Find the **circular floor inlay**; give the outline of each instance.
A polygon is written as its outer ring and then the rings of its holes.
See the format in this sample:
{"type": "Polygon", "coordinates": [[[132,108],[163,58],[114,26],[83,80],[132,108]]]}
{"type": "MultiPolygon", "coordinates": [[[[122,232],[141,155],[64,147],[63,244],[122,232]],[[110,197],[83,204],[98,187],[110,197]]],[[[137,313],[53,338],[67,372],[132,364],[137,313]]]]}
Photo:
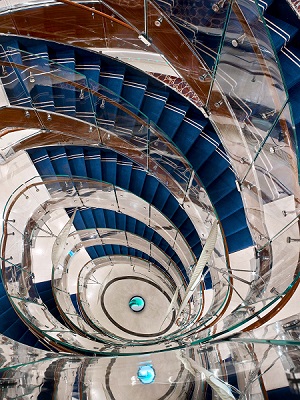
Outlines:
{"type": "Polygon", "coordinates": [[[162,335],[166,332],[173,326],[175,318],[175,311],[170,315],[168,319],[162,327],[162,322],[161,312],[166,311],[171,301],[170,296],[156,283],[145,278],[134,276],[122,276],[114,278],[106,284],[100,296],[101,304],[101,310],[112,324],[127,334],[139,337],[153,337],[162,335]],[[143,299],[145,306],[142,312],[134,312],[130,306],[129,301],[135,297],[140,297],[143,299]],[[159,308],[160,313],[156,312],[159,308]]]}
{"type": "Polygon", "coordinates": [[[139,312],[143,310],[145,306],[145,302],[143,298],[139,296],[135,296],[131,298],[129,302],[129,306],[133,312],[139,312]]]}
{"type": "Polygon", "coordinates": [[[139,367],[138,371],[137,376],[141,383],[145,384],[149,384],[155,381],[155,371],[152,365],[144,365],[140,367],[139,367]]]}

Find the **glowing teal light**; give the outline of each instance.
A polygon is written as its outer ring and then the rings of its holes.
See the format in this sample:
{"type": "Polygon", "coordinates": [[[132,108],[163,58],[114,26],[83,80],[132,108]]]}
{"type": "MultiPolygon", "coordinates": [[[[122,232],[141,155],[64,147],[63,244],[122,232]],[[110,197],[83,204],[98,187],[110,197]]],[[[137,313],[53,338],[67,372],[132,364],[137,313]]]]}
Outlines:
{"type": "Polygon", "coordinates": [[[133,312],[139,312],[143,310],[145,306],[145,302],[143,298],[139,296],[135,296],[131,298],[129,302],[129,306],[133,312]]]}
{"type": "Polygon", "coordinates": [[[155,371],[151,364],[147,365],[144,365],[138,368],[137,376],[141,383],[146,384],[150,384],[154,382],[155,378],[155,371]]]}

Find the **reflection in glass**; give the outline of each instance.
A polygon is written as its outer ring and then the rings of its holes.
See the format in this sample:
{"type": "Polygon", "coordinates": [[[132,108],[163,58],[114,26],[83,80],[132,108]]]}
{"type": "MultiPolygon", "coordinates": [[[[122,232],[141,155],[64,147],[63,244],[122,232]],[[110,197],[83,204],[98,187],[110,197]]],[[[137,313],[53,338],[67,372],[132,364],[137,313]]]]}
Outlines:
{"type": "Polygon", "coordinates": [[[152,365],[142,365],[138,370],[137,376],[141,383],[146,384],[150,384],[154,382],[155,378],[155,371],[152,365]]]}

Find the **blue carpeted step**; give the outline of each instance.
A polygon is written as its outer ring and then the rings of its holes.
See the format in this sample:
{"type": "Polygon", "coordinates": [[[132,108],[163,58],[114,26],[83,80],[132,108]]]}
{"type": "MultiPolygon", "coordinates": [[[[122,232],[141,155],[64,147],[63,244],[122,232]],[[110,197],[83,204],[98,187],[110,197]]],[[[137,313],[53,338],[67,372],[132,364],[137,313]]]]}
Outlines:
{"type": "Polygon", "coordinates": [[[279,54],[279,59],[284,77],[285,82],[288,90],[292,88],[292,87],[300,82],[300,49],[289,46],[290,47],[283,47],[279,54]]]}
{"type": "Polygon", "coordinates": [[[55,64],[59,64],[60,65],[56,67],[62,66],[64,71],[66,72],[71,71],[71,72],[75,71],[75,49],[72,48],[68,46],[50,46],[48,51],[49,55],[49,59],[51,59],[55,64]]]}
{"type": "MultiPolygon", "coordinates": [[[[104,246],[103,244],[104,254],[107,255],[111,255],[115,254],[114,251],[114,246],[111,244],[105,244],[104,246]]],[[[118,254],[120,253],[120,249],[117,253],[118,254]]],[[[115,223],[112,224],[115,225],[115,223]]]]}
{"type": "Polygon", "coordinates": [[[130,182],[129,191],[130,191],[140,197],[143,187],[146,177],[146,171],[136,166],[133,166],[131,173],[131,178],[130,182]]]}
{"type": "MultiPolygon", "coordinates": [[[[186,237],[186,239],[194,254],[196,258],[197,260],[201,254],[202,248],[201,242],[198,235],[195,231],[191,231],[186,237]]],[[[185,229],[188,231],[189,229],[189,227],[183,227],[182,230],[185,229]]]]}
{"type": "MultiPolygon", "coordinates": [[[[169,195],[166,202],[161,210],[162,210],[163,214],[169,218],[171,221],[173,216],[177,210],[181,210],[181,216],[180,218],[185,220],[187,217],[184,211],[180,208],[178,203],[174,196],[170,194],[169,195]]],[[[177,221],[178,219],[180,217],[177,217],[177,221]]],[[[176,226],[178,226],[177,223],[176,226]]]]}
{"type": "MultiPolygon", "coordinates": [[[[94,220],[97,227],[97,228],[106,227],[107,225],[106,226],[105,212],[106,210],[99,208],[92,210],[94,220]]],[[[77,229],[77,226],[76,227],[77,229]]]]}
{"type": "Polygon", "coordinates": [[[263,12],[272,4],[273,0],[258,0],[257,3],[258,4],[262,11],[263,12]]]}
{"type": "Polygon", "coordinates": [[[300,123],[299,123],[295,125],[295,128],[297,137],[297,141],[299,144],[300,140],[300,123]]]}
{"type": "Polygon", "coordinates": [[[116,216],[116,225],[117,229],[119,229],[125,231],[127,230],[127,219],[132,217],[130,217],[126,215],[121,213],[117,213],[116,216]]]}
{"type": "Polygon", "coordinates": [[[85,163],[84,153],[82,147],[77,146],[75,147],[71,147],[71,146],[65,148],[71,173],[73,176],[86,177],[87,173],[85,163]]]}
{"type": "Polygon", "coordinates": [[[117,154],[112,151],[102,152],[102,159],[101,157],[102,167],[102,177],[103,181],[111,183],[115,185],[116,184],[117,166],[117,154]]]}
{"type": "MultiPolygon", "coordinates": [[[[9,302],[6,307],[8,308],[4,308],[6,303],[2,299],[1,305],[1,309],[3,306],[3,312],[1,313],[1,317],[0,332],[2,333],[6,332],[15,321],[19,319],[19,317],[16,313],[9,302]]],[[[20,333],[23,334],[27,329],[28,328],[24,326],[20,333]]]]}
{"type": "Polygon", "coordinates": [[[169,191],[162,185],[159,185],[156,190],[153,200],[152,204],[158,209],[161,210],[163,209],[170,195],[169,191]]]}
{"type": "Polygon", "coordinates": [[[101,57],[99,54],[91,52],[89,53],[88,58],[86,52],[79,50],[81,49],[76,49],[75,58],[75,67],[77,72],[86,77],[87,81],[91,81],[91,83],[97,83],[99,80],[101,64],[101,57]]]}
{"type": "Polygon", "coordinates": [[[21,337],[19,340],[19,342],[36,348],[44,350],[48,350],[48,348],[44,346],[30,330],[27,330],[21,337]]]}
{"type": "Polygon", "coordinates": [[[197,32],[195,32],[194,44],[201,57],[202,57],[209,69],[213,70],[216,63],[217,58],[222,36],[222,28],[224,25],[224,13],[222,20],[218,22],[217,27],[215,27],[215,31],[220,30],[218,34],[211,33],[203,28],[197,32]]]}
{"type": "Polygon", "coordinates": [[[158,127],[170,138],[173,139],[174,135],[181,124],[189,108],[189,103],[181,103],[175,100],[169,99],[165,106],[157,123],[158,127]]]}
{"type": "MultiPolygon", "coordinates": [[[[7,296],[2,282],[0,281],[1,308],[0,313],[1,311],[0,318],[0,333],[5,335],[13,339],[18,341],[28,330],[27,326],[22,322],[12,306],[7,296]]],[[[26,344],[31,345],[35,344],[37,340],[35,336],[29,331],[28,338],[28,342],[22,341],[22,343],[26,344]]]]}
{"type": "Polygon", "coordinates": [[[269,6],[265,15],[271,15],[280,20],[289,24],[295,27],[299,27],[299,18],[292,8],[286,2],[279,0],[274,0],[271,2],[268,0],[269,6]]]}
{"type": "MultiPolygon", "coordinates": [[[[188,159],[195,170],[198,171],[198,174],[201,178],[201,167],[206,161],[215,151],[219,144],[220,143],[216,136],[212,137],[204,131],[202,131],[199,135],[197,140],[193,144],[186,154],[187,159],[188,159]]],[[[217,164],[214,168],[216,170],[217,168],[217,164]]]]}
{"type": "Polygon", "coordinates": [[[140,109],[143,114],[147,115],[148,119],[156,125],[164,108],[169,95],[166,87],[165,90],[159,89],[150,84],[149,84],[146,91],[144,95],[143,101],[140,109]]]}
{"type": "Polygon", "coordinates": [[[222,225],[226,236],[228,236],[232,235],[241,230],[241,228],[246,228],[247,226],[246,220],[244,215],[243,208],[238,209],[235,213],[230,215],[222,220],[222,225]]]}
{"type": "Polygon", "coordinates": [[[73,117],[76,117],[76,90],[73,82],[80,81],[81,77],[75,73],[75,55],[74,50],[68,47],[60,48],[58,47],[54,49],[50,47],[49,52],[49,57],[53,62],[51,64],[53,69],[55,68],[56,79],[53,85],[53,96],[56,112],[73,117]],[[69,85],[68,81],[72,82],[69,85]]]}
{"type": "Polygon", "coordinates": [[[50,160],[47,150],[43,148],[37,148],[35,149],[29,149],[28,152],[37,170],[41,176],[52,176],[56,175],[55,171],[50,160]]]}
{"type": "MultiPolygon", "coordinates": [[[[10,325],[3,333],[4,335],[9,337],[14,340],[19,341],[20,339],[23,335],[28,329],[27,327],[17,315],[15,315],[15,319],[14,320],[10,325]]],[[[32,345],[36,342],[36,338],[33,334],[30,338],[30,343],[29,341],[28,345],[32,345]]]]}
{"type": "MultiPolygon", "coordinates": [[[[86,53],[77,49],[75,55],[76,71],[81,75],[81,79],[77,74],[77,82],[86,87],[92,90],[94,89],[98,90],[98,85],[100,73],[101,60],[101,56],[98,54],[90,52],[89,56],[87,57],[86,53]]],[[[99,99],[87,90],[82,89],[76,92],[76,117],[84,120],[91,123],[96,123],[96,111],[95,106],[99,99]]]]}
{"type": "MultiPolygon", "coordinates": [[[[253,245],[254,244],[249,233],[249,231],[248,227],[245,227],[240,230],[232,234],[227,236],[226,238],[229,251],[231,253],[241,250],[253,245]]],[[[226,231],[225,234],[226,236],[226,231]]]]}
{"type": "Polygon", "coordinates": [[[80,314],[80,310],[77,302],[77,298],[76,294],[71,294],[70,297],[73,304],[78,314],[80,314]]]}
{"type": "Polygon", "coordinates": [[[294,400],[299,400],[299,392],[298,388],[297,391],[292,389],[292,386],[285,386],[287,387],[283,387],[270,390],[267,391],[268,400],[294,400]]]}
{"type": "MultiPolygon", "coordinates": [[[[123,84],[121,95],[121,104],[123,105],[133,113],[140,116],[144,120],[145,120],[139,110],[141,106],[147,86],[148,80],[147,76],[142,74],[138,75],[136,70],[135,73],[127,71],[125,74],[123,84]]],[[[121,126],[123,130],[127,131],[129,135],[136,123],[136,120],[123,111],[119,109],[117,112],[116,121],[116,125],[121,126]]]]}
{"type": "Polygon", "coordinates": [[[300,122],[300,82],[292,87],[289,92],[290,98],[289,97],[292,108],[292,112],[295,126],[296,125],[297,126],[300,122]]]}
{"type": "Polygon", "coordinates": [[[187,240],[192,249],[194,244],[199,242],[199,238],[192,223],[188,217],[183,209],[179,207],[176,199],[170,194],[162,209],[162,211],[177,227],[183,235],[187,240]]]}
{"type": "Polygon", "coordinates": [[[85,165],[86,167],[87,176],[93,179],[95,179],[101,181],[102,179],[102,170],[101,155],[99,149],[89,148],[84,148],[85,165]]]}
{"type": "Polygon", "coordinates": [[[128,216],[126,216],[126,225],[125,230],[133,233],[135,232],[135,228],[137,221],[135,218],[128,216]]]}
{"type": "MultiPolygon", "coordinates": [[[[53,295],[52,288],[45,290],[47,289],[41,290],[39,287],[39,283],[36,284],[36,285],[39,295],[43,298],[43,302],[46,301],[52,300],[53,299],[53,295]]],[[[49,284],[51,287],[51,281],[48,282],[50,282],[49,284]]]]}
{"type": "Polygon", "coordinates": [[[25,50],[22,54],[22,63],[29,68],[22,72],[25,76],[27,89],[29,91],[32,101],[34,107],[48,111],[55,112],[55,107],[53,97],[52,84],[52,80],[49,73],[52,72],[49,64],[47,44],[37,41],[33,43],[31,42],[26,43],[25,50]]]}
{"type": "Polygon", "coordinates": [[[37,291],[43,302],[47,307],[51,314],[62,323],[64,323],[62,318],[57,308],[55,300],[53,296],[52,285],[50,279],[49,281],[45,281],[36,283],[36,285],[37,291]]]}
{"type": "Polygon", "coordinates": [[[141,196],[142,198],[150,204],[154,204],[153,201],[153,199],[159,186],[161,186],[158,180],[154,177],[150,175],[147,175],[146,180],[147,184],[144,185],[142,189],[141,196]]]}
{"type": "MultiPolygon", "coordinates": [[[[78,209],[75,215],[73,223],[76,228],[76,230],[82,230],[86,229],[86,226],[83,218],[80,211],[78,209]]],[[[74,212],[74,209],[68,209],[67,212],[70,217],[74,212]]]]}
{"type": "MultiPolygon", "coordinates": [[[[173,138],[174,142],[182,152],[185,156],[189,151],[189,150],[193,150],[194,143],[199,139],[199,136],[207,124],[207,120],[203,119],[202,121],[199,116],[189,115],[189,112],[186,117],[185,117],[173,138]]],[[[206,150],[203,149],[202,152],[206,150]]]]}
{"type": "MultiPolygon", "coordinates": [[[[19,69],[15,66],[3,65],[0,71],[1,72],[0,76],[9,101],[11,106],[32,107],[31,99],[29,94],[25,85],[22,81],[22,75],[23,69],[19,69]]],[[[22,65],[22,59],[17,40],[9,38],[4,39],[2,38],[0,50],[0,61],[4,63],[22,65]]]]}
{"type": "Polygon", "coordinates": [[[53,147],[47,149],[49,157],[56,175],[62,175],[71,176],[72,174],[69,164],[67,155],[64,148],[62,147],[53,147]]]}
{"type": "Polygon", "coordinates": [[[86,250],[89,255],[91,259],[95,259],[99,257],[98,254],[94,248],[95,247],[90,246],[92,247],[86,247],[86,250]]]}
{"type": "Polygon", "coordinates": [[[106,246],[102,245],[96,245],[98,246],[94,246],[94,248],[98,256],[99,257],[101,257],[105,256],[109,254],[113,254],[111,246],[104,247],[106,246]]]}
{"type": "MultiPolygon", "coordinates": [[[[119,101],[122,90],[123,83],[125,70],[125,66],[119,64],[113,60],[110,62],[102,60],[98,88],[98,92],[104,96],[114,101],[119,101]]],[[[99,124],[105,127],[109,128],[114,126],[118,108],[107,101],[99,99],[95,106],[97,117],[99,124]]]]}
{"type": "Polygon", "coordinates": [[[215,207],[218,211],[218,215],[221,220],[221,221],[225,218],[231,215],[236,212],[236,210],[243,208],[243,204],[239,195],[237,191],[232,189],[229,193],[216,203],[215,202],[215,207]],[[228,208],[228,204],[233,204],[233,206],[228,208]]]}
{"type": "Polygon", "coordinates": [[[144,223],[140,221],[137,221],[135,227],[135,231],[134,233],[139,236],[144,238],[144,235],[146,227],[144,223]]]}
{"type": "Polygon", "coordinates": [[[189,218],[182,208],[178,206],[177,201],[176,204],[173,197],[171,197],[168,199],[167,206],[168,207],[174,211],[172,215],[171,214],[167,215],[172,218],[172,220],[178,228],[180,228],[189,221],[190,221],[189,218]]]}
{"type": "Polygon", "coordinates": [[[295,36],[299,29],[290,24],[267,13],[263,16],[265,17],[266,23],[269,29],[270,35],[274,46],[277,52],[291,40],[295,36]]]}
{"type": "MultiPolygon", "coordinates": [[[[230,169],[226,169],[223,173],[216,178],[211,184],[207,186],[207,190],[209,194],[211,200],[216,208],[218,209],[218,202],[221,200],[230,193],[233,192],[237,192],[236,189],[236,184],[235,177],[230,169]]],[[[231,208],[227,204],[226,207],[231,208]]],[[[239,194],[240,202],[241,200],[240,196],[239,194]]]]}
{"type": "Polygon", "coordinates": [[[105,210],[106,227],[110,226],[113,229],[117,228],[116,227],[116,217],[117,213],[115,211],[109,210],[105,210]]]}
{"type": "Polygon", "coordinates": [[[230,165],[228,161],[228,160],[221,156],[215,151],[205,162],[197,172],[201,179],[206,188],[207,187],[212,184],[214,180],[218,178],[222,173],[228,169],[230,165]]]}
{"type": "Polygon", "coordinates": [[[124,188],[128,188],[130,186],[131,174],[133,164],[131,161],[124,157],[118,154],[117,157],[117,162],[118,164],[116,174],[116,179],[115,184],[120,187],[124,188]]]}
{"type": "Polygon", "coordinates": [[[112,250],[112,254],[122,254],[121,251],[121,246],[119,245],[114,244],[112,245],[111,246],[112,250]]]}
{"type": "Polygon", "coordinates": [[[85,229],[92,229],[96,228],[96,224],[94,218],[93,213],[91,209],[85,209],[79,211],[81,215],[85,225],[85,229]]]}

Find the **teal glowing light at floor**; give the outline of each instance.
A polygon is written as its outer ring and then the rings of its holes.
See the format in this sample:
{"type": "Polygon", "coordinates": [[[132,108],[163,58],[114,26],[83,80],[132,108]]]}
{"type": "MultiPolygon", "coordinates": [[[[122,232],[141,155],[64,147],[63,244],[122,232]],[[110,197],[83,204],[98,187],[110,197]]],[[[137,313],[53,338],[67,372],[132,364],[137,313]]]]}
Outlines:
{"type": "Polygon", "coordinates": [[[155,378],[155,371],[152,365],[142,365],[138,370],[137,376],[141,383],[145,384],[149,384],[154,382],[155,378]]]}
{"type": "Polygon", "coordinates": [[[129,302],[129,306],[133,312],[139,312],[143,310],[145,306],[145,302],[143,298],[139,296],[135,296],[131,298],[129,302]]]}

